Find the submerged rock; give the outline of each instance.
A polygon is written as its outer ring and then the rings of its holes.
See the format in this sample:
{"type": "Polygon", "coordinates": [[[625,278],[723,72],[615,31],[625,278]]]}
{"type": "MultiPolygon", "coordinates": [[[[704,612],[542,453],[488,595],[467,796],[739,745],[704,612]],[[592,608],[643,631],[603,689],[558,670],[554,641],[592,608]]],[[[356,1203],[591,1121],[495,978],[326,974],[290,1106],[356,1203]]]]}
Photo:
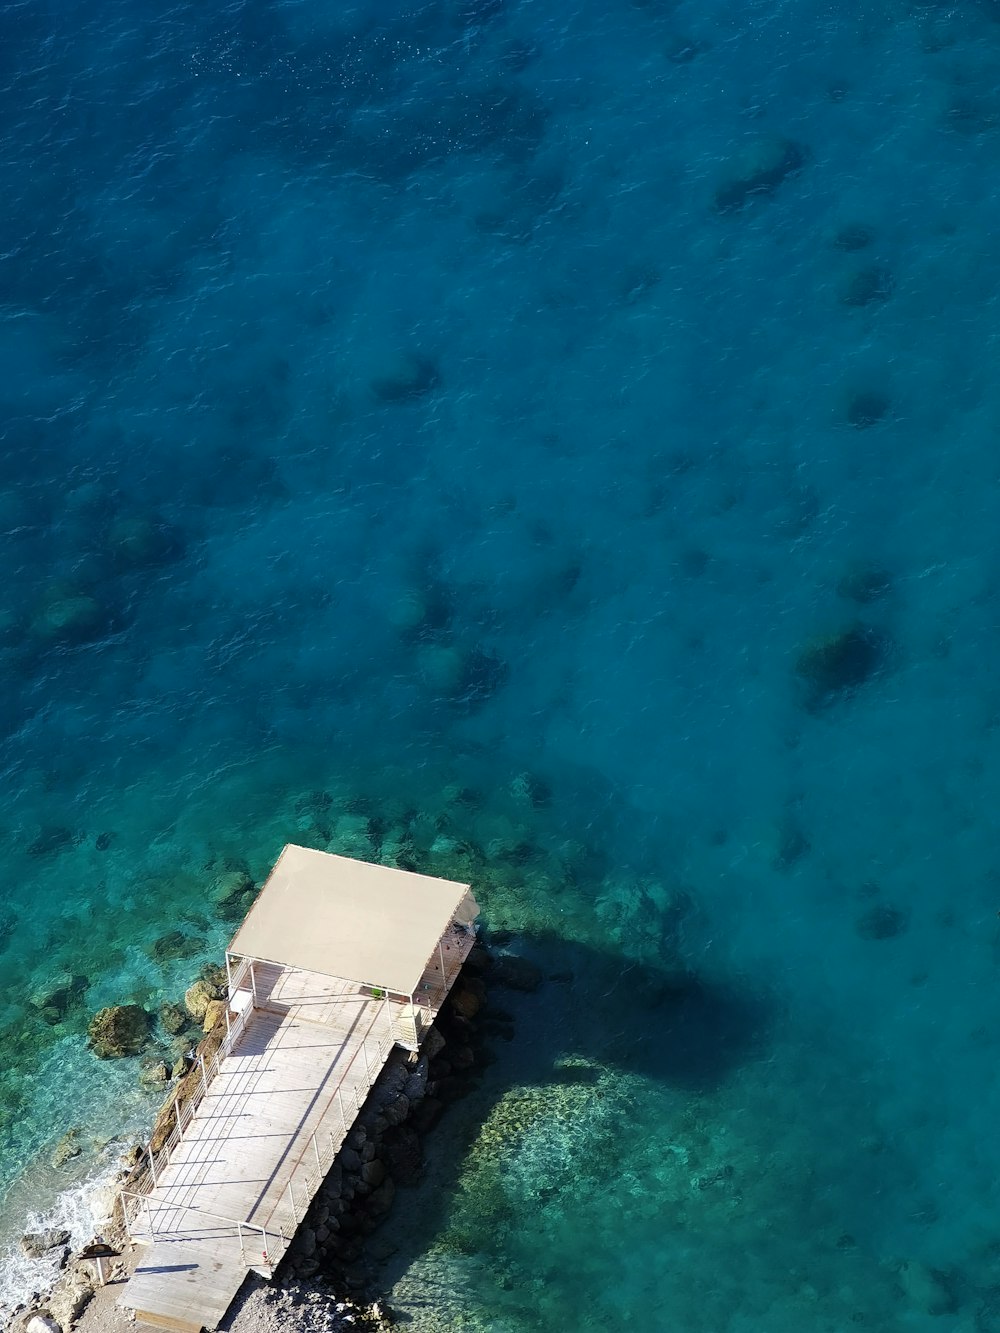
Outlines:
{"type": "Polygon", "coordinates": [[[72,1159],[81,1155],[82,1148],[79,1142],[79,1130],[71,1127],[57,1144],[50,1159],[51,1165],[55,1168],[59,1168],[72,1159]]]}
{"type": "Polygon", "coordinates": [[[188,1014],[182,1006],[169,1002],[161,1005],[159,1012],[160,1023],[166,1033],[174,1037],[183,1032],[190,1024],[190,1019],[188,1014]]]}
{"type": "Polygon", "coordinates": [[[716,208],[721,212],[731,212],[743,208],[754,196],[773,193],[784,180],[801,170],[807,161],[806,150],[794,141],[780,136],[761,136],[746,145],[729,161],[726,177],[717,188],[715,194],[716,208]]]}
{"type": "Polygon", "coordinates": [[[905,932],[908,924],[908,918],[905,912],[889,905],[882,904],[872,908],[861,916],[856,923],[856,929],[859,936],[864,939],[878,941],[895,938],[905,932]]]}
{"type": "Polygon", "coordinates": [[[810,641],[799,651],[795,666],[796,674],[806,687],[808,704],[813,707],[822,706],[839,697],[851,694],[878,674],[884,663],[885,641],[869,627],[855,625],[810,641]]]}
{"type": "Polygon", "coordinates": [[[88,1040],[97,1058],[120,1058],[139,1054],[148,1045],[150,1037],[151,1018],[145,1009],[136,1004],[109,1006],[100,1010],[91,1021],[88,1031],[88,1040]]]}
{"type": "Polygon", "coordinates": [[[422,354],[408,352],[399,357],[397,363],[389,368],[386,374],[372,378],[371,387],[374,397],[382,403],[404,403],[432,392],[440,384],[440,375],[436,365],[430,358],[422,354]]]}
{"type": "Polygon", "coordinates": [[[242,869],[227,869],[215,877],[211,888],[210,895],[216,911],[223,920],[232,921],[241,920],[252,905],[256,893],[256,889],[252,878],[248,872],[242,869]]]}
{"type": "Polygon", "coordinates": [[[938,1316],[954,1312],[957,1307],[957,1302],[945,1274],[916,1260],[901,1263],[899,1271],[899,1281],[909,1304],[922,1313],[934,1316],[938,1316]]]}
{"type": "Polygon", "coordinates": [[[154,940],[148,951],[149,955],[155,962],[162,964],[173,960],[189,958],[201,951],[205,941],[196,937],[186,935],[179,930],[171,930],[154,940]]]}
{"type": "Polygon", "coordinates": [[[113,525],[108,534],[108,547],[115,566],[123,570],[132,570],[169,562],[178,558],[183,552],[183,544],[176,529],[161,520],[133,517],[120,519],[113,525]]]}
{"type": "Polygon", "coordinates": [[[51,644],[80,644],[99,638],[107,629],[109,618],[105,610],[94,597],[80,591],[59,588],[51,590],[31,621],[32,632],[42,641],[51,644]]]}
{"type": "Polygon", "coordinates": [[[29,1001],[32,1007],[47,1024],[54,1026],[64,1021],[71,1010],[81,1004],[84,996],[90,984],[86,976],[76,976],[66,973],[56,978],[46,986],[35,992],[29,1001]]]}
{"type": "Polygon", "coordinates": [[[532,992],[538,989],[543,979],[541,970],[529,960],[510,954],[495,955],[494,963],[490,976],[490,983],[523,992],[532,992]]]}

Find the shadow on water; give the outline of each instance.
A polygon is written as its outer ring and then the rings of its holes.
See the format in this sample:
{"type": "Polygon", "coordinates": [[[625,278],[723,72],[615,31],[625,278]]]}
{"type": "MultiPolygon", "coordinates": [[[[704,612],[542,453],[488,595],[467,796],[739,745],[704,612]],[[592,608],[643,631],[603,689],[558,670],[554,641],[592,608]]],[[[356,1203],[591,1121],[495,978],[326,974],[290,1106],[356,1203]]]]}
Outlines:
{"type": "MultiPolygon", "coordinates": [[[[619,955],[549,935],[520,935],[517,948],[542,964],[544,981],[535,993],[521,993],[488,984],[488,998],[477,1024],[477,1067],[461,1100],[448,1107],[441,1121],[424,1139],[426,1171],[415,1187],[398,1192],[393,1213],[368,1243],[367,1255],[378,1264],[376,1286],[388,1292],[455,1222],[455,1210],[470,1207],[462,1176],[475,1155],[481,1172],[481,1135],[486,1122],[500,1123],[499,1140],[491,1136],[490,1152],[500,1162],[504,1153],[504,1120],[495,1116],[508,1096],[522,1105],[560,1105],[560,1085],[587,1085],[573,1103],[586,1106],[590,1089],[599,1105],[610,1080],[652,1080],[663,1089],[677,1091],[682,1101],[714,1093],[747,1065],[764,1057],[775,1016],[775,1002],[736,983],[723,982],[685,970],[624,959],[619,955]]],[[[617,1104],[612,1095],[602,1112],[608,1136],[630,1132],[634,1126],[616,1124],[617,1104]]],[[[591,1160],[571,1168],[593,1173],[595,1187],[601,1189],[601,1172],[614,1169],[615,1153],[603,1166],[591,1160]]],[[[449,1044],[468,1038],[449,1029],[446,1017],[442,1024],[449,1044]]],[[[473,1229],[489,1225],[495,1197],[473,1229]]]]}

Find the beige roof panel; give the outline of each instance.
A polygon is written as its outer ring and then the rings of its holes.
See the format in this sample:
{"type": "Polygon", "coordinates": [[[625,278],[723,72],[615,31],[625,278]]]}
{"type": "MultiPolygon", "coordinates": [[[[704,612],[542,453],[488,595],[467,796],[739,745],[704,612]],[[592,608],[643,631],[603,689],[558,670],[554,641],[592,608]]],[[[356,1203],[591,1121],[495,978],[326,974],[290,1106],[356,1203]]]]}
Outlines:
{"type": "Polygon", "coordinates": [[[479,911],[468,885],[377,865],[290,844],[285,847],[229,948],[230,953],[382,987],[407,996],[415,991],[440,937],[461,906],[463,923],[471,922],[479,911]]]}

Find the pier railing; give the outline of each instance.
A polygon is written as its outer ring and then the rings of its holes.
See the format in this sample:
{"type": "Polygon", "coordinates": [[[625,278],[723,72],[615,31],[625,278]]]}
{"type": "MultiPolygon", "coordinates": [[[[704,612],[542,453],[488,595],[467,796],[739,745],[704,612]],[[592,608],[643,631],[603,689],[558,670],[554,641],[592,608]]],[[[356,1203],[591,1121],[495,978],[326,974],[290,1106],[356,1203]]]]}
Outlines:
{"type": "Polygon", "coordinates": [[[386,1007],[377,1011],[370,1021],[361,1043],[345,1066],[319,1117],[319,1126],[302,1145],[294,1161],[286,1188],[272,1206],[264,1224],[270,1226],[278,1210],[286,1200],[295,1227],[302,1221],[306,1210],[332,1166],[385,1063],[390,1052],[396,1043],[395,1024],[388,1001],[386,1007]],[[388,1016],[388,1031],[373,1035],[376,1025],[388,1016]],[[350,1082],[351,1072],[357,1062],[358,1080],[350,1082]],[[329,1118],[336,1125],[339,1118],[339,1130],[325,1127],[329,1118]],[[333,1114],[335,1104],[338,1115],[333,1114]]]}
{"type": "MultiPolygon", "coordinates": [[[[137,1220],[145,1212],[148,1231],[145,1235],[136,1227],[130,1227],[130,1239],[154,1241],[158,1234],[171,1236],[175,1240],[183,1240],[183,1233],[174,1225],[157,1228],[157,1214],[192,1214],[204,1223],[222,1223],[234,1232],[239,1244],[242,1258],[248,1268],[254,1268],[261,1264],[271,1269],[283,1255],[286,1247],[286,1239],[281,1228],[271,1232],[257,1224],[230,1218],[190,1205],[171,1202],[154,1202],[147,1193],[122,1189],[121,1196],[124,1204],[137,1220]],[[252,1261],[247,1258],[247,1243],[252,1240],[260,1246],[260,1259],[252,1261]]],[[[189,1228],[194,1231],[219,1233],[218,1227],[204,1226],[189,1228]]]]}
{"type": "MultiPolygon", "coordinates": [[[[184,1133],[192,1121],[223,1061],[231,1052],[248,1025],[250,1009],[246,1008],[231,1012],[227,996],[225,1016],[226,1033],[216,1050],[207,1059],[201,1054],[196,1055],[194,1064],[178,1087],[171,1107],[174,1123],[168,1135],[154,1152],[151,1142],[147,1147],[144,1162],[128,1181],[129,1188],[121,1191],[125,1224],[128,1230],[133,1215],[125,1204],[125,1194],[142,1196],[155,1186],[174,1149],[181,1142],[184,1133]]],[[[245,969],[245,963],[234,974],[234,981],[245,969]]]]}

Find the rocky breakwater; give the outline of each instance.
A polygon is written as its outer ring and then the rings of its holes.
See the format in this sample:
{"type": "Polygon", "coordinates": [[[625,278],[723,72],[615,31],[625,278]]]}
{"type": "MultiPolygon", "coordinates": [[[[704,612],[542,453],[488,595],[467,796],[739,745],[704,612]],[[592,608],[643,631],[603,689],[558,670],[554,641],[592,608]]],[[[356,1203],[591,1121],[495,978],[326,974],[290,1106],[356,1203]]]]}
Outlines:
{"type": "Polygon", "coordinates": [[[384,1069],[297,1233],[284,1262],[282,1274],[289,1269],[300,1279],[320,1281],[342,1294],[372,1297],[377,1259],[368,1241],[390,1212],[397,1188],[415,1184],[423,1172],[423,1141],[451,1104],[473,1089],[488,1058],[485,1043],[489,1035],[513,1036],[513,1020],[489,1001],[487,987],[502,986],[533,992],[542,980],[534,964],[512,955],[493,955],[480,943],[475,946],[439,1017],[427,1035],[418,1057],[398,1051],[384,1069]]]}

